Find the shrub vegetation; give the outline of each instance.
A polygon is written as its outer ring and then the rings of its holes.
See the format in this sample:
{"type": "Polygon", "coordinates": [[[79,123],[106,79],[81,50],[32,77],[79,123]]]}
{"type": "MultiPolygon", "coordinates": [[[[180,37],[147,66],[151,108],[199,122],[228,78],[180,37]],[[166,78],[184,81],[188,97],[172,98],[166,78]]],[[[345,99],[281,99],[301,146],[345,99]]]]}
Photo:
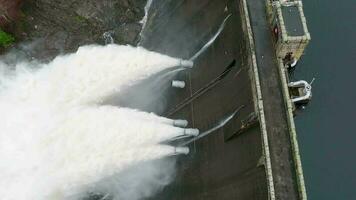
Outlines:
{"type": "Polygon", "coordinates": [[[0,29],[0,46],[3,47],[7,47],[14,43],[15,42],[15,38],[11,35],[7,33],[0,29]]]}

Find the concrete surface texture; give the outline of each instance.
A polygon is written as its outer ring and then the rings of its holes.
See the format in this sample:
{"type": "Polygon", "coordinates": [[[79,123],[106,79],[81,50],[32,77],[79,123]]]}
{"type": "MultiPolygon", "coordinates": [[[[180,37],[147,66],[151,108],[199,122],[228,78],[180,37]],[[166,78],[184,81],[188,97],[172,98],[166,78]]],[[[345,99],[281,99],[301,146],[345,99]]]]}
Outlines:
{"type": "Polygon", "coordinates": [[[296,172],[293,159],[292,148],[287,120],[287,113],[285,109],[283,95],[280,84],[276,57],[274,53],[270,29],[266,17],[265,1],[261,0],[253,0],[251,1],[247,1],[250,9],[250,14],[256,47],[257,66],[258,66],[261,83],[262,95],[264,103],[267,130],[271,153],[272,170],[274,179],[274,184],[276,199],[299,199],[298,187],[296,180],[296,172]]]}
{"type": "Polygon", "coordinates": [[[254,106],[251,82],[249,75],[249,51],[246,47],[246,35],[242,29],[242,20],[240,10],[239,1],[232,0],[188,1],[170,1],[156,0],[152,6],[148,24],[144,31],[144,39],[141,44],[149,49],[184,58],[190,58],[214,35],[227,15],[233,14],[227,21],[224,29],[212,45],[199,57],[195,61],[194,69],[177,74],[180,79],[188,83],[185,89],[171,92],[166,110],[169,110],[177,104],[208,84],[212,80],[221,74],[233,59],[237,61],[236,67],[216,86],[173,115],[174,118],[181,118],[188,119],[191,126],[198,128],[202,131],[209,130],[244,104],[243,109],[236,115],[226,125],[207,136],[189,145],[191,152],[190,156],[180,158],[178,162],[176,181],[151,199],[268,199],[268,193],[262,149],[261,135],[259,125],[228,140],[234,133],[240,129],[243,120],[247,119],[254,110],[254,106]]]}

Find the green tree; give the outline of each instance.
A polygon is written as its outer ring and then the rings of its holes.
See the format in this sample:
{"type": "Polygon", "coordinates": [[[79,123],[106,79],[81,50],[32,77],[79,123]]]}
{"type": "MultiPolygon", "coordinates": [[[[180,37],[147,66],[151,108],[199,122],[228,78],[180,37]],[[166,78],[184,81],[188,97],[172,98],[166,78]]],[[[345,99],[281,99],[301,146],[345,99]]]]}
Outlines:
{"type": "Polygon", "coordinates": [[[15,42],[15,38],[11,35],[7,33],[0,29],[0,46],[3,47],[7,47],[14,43],[15,42]]]}

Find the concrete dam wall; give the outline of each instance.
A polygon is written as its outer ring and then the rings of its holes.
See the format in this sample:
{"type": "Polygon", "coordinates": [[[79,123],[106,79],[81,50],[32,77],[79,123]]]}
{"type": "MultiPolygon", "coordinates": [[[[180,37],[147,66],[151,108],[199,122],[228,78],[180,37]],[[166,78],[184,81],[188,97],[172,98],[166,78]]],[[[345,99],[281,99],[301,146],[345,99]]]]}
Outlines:
{"type": "Polygon", "coordinates": [[[203,132],[217,126],[225,119],[237,110],[230,121],[212,133],[189,144],[191,151],[189,156],[180,158],[178,162],[178,170],[175,181],[152,199],[306,199],[303,177],[300,166],[299,154],[295,152],[296,141],[290,138],[290,123],[293,119],[284,106],[287,96],[283,96],[278,71],[277,62],[269,34],[265,10],[265,1],[261,0],[254,2],[231,0],[187,1],[180,0],[176,1],[155,0],[151,5],[147,23],[143,30],[141,45],[148,49],[187,59],[194,57],[195,67],[191,70],[182,72],[175,78],[184,81],[188,85],[183,89],[174,89],[169,96],[169,100],[162,112],[171,117],[188,119],[191,126],[198,128],[203,132]],[[237,65],[210,88],[210,83],[222,74],[228,65],[235,60],[237,65]],[[195,58],[194,55],[204,46],[208,48],[201,55],[195,58]],[[202,90],[205,91],[197,97],[191,98],[202,90]],[[207,47],[207,43],[216,37],[216,39],[207,47]]]}
{"type": "Polygon", "coordinates": [[[217,33],[223,22],[227,18],[225,26],[212,45],[195,60],[195,66],[192,70],[183,72],[175,78],[183,80],[187,83],[186,89],[176,89],[170,96],[169,103],[165,109],[167,111],[171,110],[176,105],[206,86],[210,81],[219,76],[232,61],[236,60],[236,66],[215,86],[190,103],[175,112],[171,117],[188,119],[191,126],[196,127],[203,131],[208,130],[218,124],[222,120],[233,113],[238,108],[242,107],[230,121],[224,126],[207,136],[190,144],[191,154],[187,157],[182,157],[178,162],[178,171],[175,182],[151,199],[268,199],[268,194],[266,172],[264,165],[263,148],[260,128],[257,124],[239,135],[239,131],[244,122],[255,113],[254,95],[251,76],[250,48],[249,48],[247,32],[243,30],[244,19],[241,12],[241,2],[233,0],[187,1],[163,1],[156,0],[151,6],[147,24],[144,31],[142,45],[146,48],[173,56],[189,59],[197,52],[217,33]]]}

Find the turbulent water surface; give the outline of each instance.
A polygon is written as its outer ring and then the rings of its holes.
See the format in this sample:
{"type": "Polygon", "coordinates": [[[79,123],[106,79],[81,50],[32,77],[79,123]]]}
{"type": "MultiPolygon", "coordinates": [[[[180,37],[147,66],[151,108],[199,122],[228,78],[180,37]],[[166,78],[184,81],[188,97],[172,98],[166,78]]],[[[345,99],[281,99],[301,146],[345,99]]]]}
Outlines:
{"type": "Polygon", "coordinates": [[[188,153],[188,148],[160,144],[175,137],[197,135],[196,130],[179,128],[173,125],[186,126],[187,123],[175,121],[152,114],[128,108],[110,106],[102,103],[109,96],[113,94],[119,95],[122,91],[163,70],[173,69],[182,65],[191,66],[191,62],[128,46],[110,45],[106,46],[83,46],[74,54],[59,56],[47,64],[40,64],[25,62],[14,64],[1,63],[0,102],[0,112],[2,116],[0,127],[0,199],[13,200],[48,200],[77,199],[87,191],[94,188],[102,193],[107,193],[118,199],[137,199],[148,196],[169,182],[174,172],[174,161],[153,161],[161,158],[182,153],[188,153]]]}

